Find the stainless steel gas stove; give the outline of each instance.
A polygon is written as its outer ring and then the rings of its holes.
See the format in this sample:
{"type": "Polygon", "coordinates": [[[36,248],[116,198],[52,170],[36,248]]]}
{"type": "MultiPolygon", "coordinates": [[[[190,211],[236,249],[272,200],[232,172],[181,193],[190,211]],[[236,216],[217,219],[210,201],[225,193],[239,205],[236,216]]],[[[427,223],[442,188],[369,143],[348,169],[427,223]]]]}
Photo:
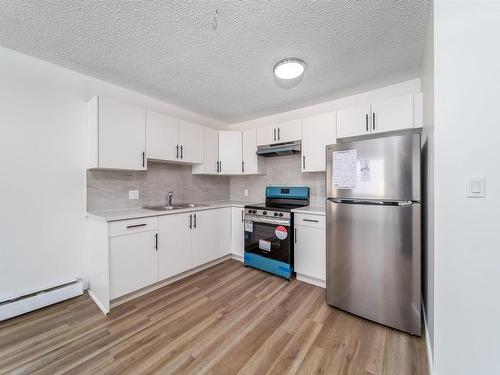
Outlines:
{"type": "Polygon", "coordinates": [[[266,191],[266,203],[245,206],[245,246],[244,265],[256,268],[290,279],[293,274],[293,214],[292,209],[309,205],[309,187],[287,187],[267,186],[266,191]]]}

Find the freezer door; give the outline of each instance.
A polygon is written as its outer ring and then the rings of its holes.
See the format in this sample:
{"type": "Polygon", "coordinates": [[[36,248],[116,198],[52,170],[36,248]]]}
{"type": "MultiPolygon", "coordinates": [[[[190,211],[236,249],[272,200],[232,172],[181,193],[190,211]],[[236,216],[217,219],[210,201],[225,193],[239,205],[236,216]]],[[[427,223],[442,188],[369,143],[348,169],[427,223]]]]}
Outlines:
{"type": "Polygon", "coordinates": [[[388,205],[335,203],[328,199],[327,204],[327,303],[341,309],[385,325],[420,336],[421,255],[420,238],[420,204],[388,205]]]}
{"type": "Polygon", "coordinates": [[[326,184],[327,197],[342,198],[373,199],[400,201],[420,201],[420,134],[406,134],[361,141],[331,145],[326,148],[327,167],[326,184]]]}

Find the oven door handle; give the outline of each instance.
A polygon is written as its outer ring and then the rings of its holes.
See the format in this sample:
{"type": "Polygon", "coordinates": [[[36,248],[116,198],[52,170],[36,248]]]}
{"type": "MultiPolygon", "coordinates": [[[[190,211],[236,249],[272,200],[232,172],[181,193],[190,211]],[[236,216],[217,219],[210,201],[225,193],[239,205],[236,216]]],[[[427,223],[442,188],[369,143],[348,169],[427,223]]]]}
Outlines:
{"type": "Polygon", "coordinates": [[[277,225],[290,226],[290,221],[287,219],[280,220],[278,219],[270,219],[264,218],[248,217],[248,216],[244,218],[248,221],[250,221],[258,223],[262,223],[273,224],[277,225]]]}

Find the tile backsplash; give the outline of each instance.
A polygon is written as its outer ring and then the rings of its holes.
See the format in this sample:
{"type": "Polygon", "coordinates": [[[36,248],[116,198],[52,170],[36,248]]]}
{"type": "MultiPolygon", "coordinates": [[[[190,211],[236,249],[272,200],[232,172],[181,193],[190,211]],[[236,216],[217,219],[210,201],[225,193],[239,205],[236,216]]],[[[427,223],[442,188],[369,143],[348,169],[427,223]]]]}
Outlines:
{"type": "Polygon", "coordinates": [[[229,199],[230,194],[229,185],[229,177],[221,176],[213,176],[195,175],[191,173],[192,168],[188,165],[148,162],[148,171],[115,171],[87,170],[87,211],[94,211],[112,209],[131,208],[164,203],[168,191],[174,191],[173,202],[198,202],[229,199]],[[128,190],[139,190],[139,200],[128,200],[128,190]]]}
{"type": "Polygon", "coordinates": [[[189,165],[148,162],[148,171],[117,171],[91,170],[87,171],[87,211],[93,211],[141,207],[145,205],[164,204],[168,191],[174,191],[173,202],[198,202],[229,199],[253,202],[263,202],[265,198],[265,187],[269,185],[310,186],[311,190],[311,205],[324,205],[325,191],[325,172],[302,173],[300,165],[300,155],[287,156],[268,158],[267,175],[230,176],[215,176],[193,175],[189,165]],[[129,190],[139,190],[139,200],[129,200],[129,190]],[[248,190],[248,196],[244,195],[244,189],[248,190]]]}
{"type": "Polygon", "coordinates": [[[248,176],[230,176],[230,199],[257,202],[263,202],[265,199],[265,186],[272,185],[307,186],[311,188],[311,192],[310,205],[323,205],[325,197],[325,172],[317,172],[305,173],[301,172],[301,161],[300,154],[295,155],[275,157],[268,158],[268,167],[266,175],[248,176]],[[248,196],[244,195],[244,189],[248,189],[248,196]]]}

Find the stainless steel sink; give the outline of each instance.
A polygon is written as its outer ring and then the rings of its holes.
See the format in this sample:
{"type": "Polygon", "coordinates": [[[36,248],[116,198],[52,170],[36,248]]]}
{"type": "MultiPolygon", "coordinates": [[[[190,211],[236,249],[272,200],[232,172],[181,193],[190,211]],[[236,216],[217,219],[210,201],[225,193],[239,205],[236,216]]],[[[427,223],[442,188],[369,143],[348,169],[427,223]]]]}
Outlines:
{"type": "Polygon", "coordinates": [[[182,204],[177,204],[176,207],[183,208],[190,208],[203,207],[210,206],[206,204],[188,203],[184,203],[182,204]]]}
{"type": "Polygon", "coordinates": [[[142,208],[155,211],[166,211],[178,209],[182,208],[184,207],[174,206],[170,206],[163,205],[159,206],[146,206],[142,208]]]}
{"type": "Polygon", "coordinates": [[[207,204],[187,203],[181,203],[183,204],[178,204],[170,206],[166,205],[154,206],[148,206],[142,207],[145,209],[156,211],[168,211],[172,210],[189,208],[204,207],[208,206],[207,204]]]}

